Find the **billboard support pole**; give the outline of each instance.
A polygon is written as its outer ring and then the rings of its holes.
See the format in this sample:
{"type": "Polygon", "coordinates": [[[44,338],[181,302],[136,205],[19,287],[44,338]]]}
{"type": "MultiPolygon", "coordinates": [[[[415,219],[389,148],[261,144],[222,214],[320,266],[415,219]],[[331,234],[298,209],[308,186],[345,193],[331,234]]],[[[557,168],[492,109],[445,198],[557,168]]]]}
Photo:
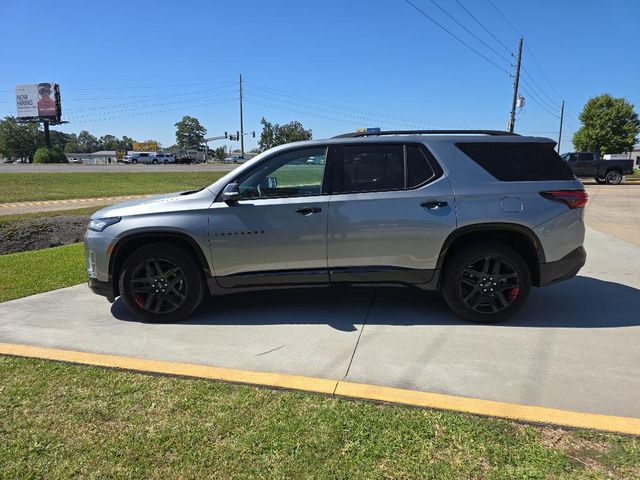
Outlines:
{"type": "Polygon", "coordinates": [[[43,122],[44,128],[45,140],[45,144],[47,148],[51,148],[51,141],[49,127],[49,121],[45,120],[43,122]]]}

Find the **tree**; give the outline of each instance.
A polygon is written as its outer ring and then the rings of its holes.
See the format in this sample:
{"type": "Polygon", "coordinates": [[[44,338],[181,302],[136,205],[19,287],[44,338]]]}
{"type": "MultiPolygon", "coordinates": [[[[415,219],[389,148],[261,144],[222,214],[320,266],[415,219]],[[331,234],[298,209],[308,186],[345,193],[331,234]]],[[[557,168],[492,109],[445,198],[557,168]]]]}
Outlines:
{"type": "Polygon", "coordinates": [[[601,155],[615,153],[623,153],[631,150],[637,142],[637,137],[640,132],[640,121],[638,115],[634,110],[634,105],[622,97],[616,98],[606,93],[589,99],[578,117],[583,125],[573,136],[573,144],[579,151],[596,152],[601,155]]]}
{"type": "Polygon", "coordinates": [[[176,143],[180,149],[198,148],[203,144],[207,130],[202,126],[197,118],[188,116],[184,116],[181,121],[178,122],[174,125],[177,127],[176,132],[176,143]]]}
{"type": "Polygon", "coordinates": [[[0,122],[0,156],[11,158],[29,158],[34,154],[39,145],[43,144],[43,136],[38,125],[33,123],[27,124],[18,123],[14,117],[8,116],[0,122]]]}
{"type": "Polygon", "coordinates": [[[77,140],[80,150],[76,153],[91,153],[100,150],[100,143],[98,139],[87,131],[83,129],[78,135],[77,140]]]}
{"type": "Polygon", "coordinates": [[[33,156],[33,163],[66,163],[68,162],[67,158],[62,149],[58,146],[54,146],[50,148],[48,147],[39,147],[33,156]]]}
{"type": "Polygon", "coordinates": [[[102,150],[115,150],[119,149],[120,141],[115,135],[107,134],[100,137],[99,142],[102,150]]]}
{"type": "Polygon", "coordinates": [[[310,140],[312,137],[312,130],[306,130],[300,122],[296,121],[281,125],[269,122],[263,117],[261,121],[263,128],[259,142],[260,149],[265,150],[283,144],[297,141],[310,140]]]}
{"type": "Polygon", "coordinates": [[[224,146],[220,146],[213,151],[213,155],[215,159],[221,162],[226,158],[226,150],[224,146]]]}

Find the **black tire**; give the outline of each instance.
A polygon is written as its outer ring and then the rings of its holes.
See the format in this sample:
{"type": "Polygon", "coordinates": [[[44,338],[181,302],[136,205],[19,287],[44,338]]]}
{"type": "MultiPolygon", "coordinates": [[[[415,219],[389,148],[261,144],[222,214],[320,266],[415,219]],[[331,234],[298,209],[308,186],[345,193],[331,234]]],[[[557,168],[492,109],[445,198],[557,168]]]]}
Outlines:
{"type": "Polygon", "coordinates": [[[595,182],[598,184],[604,184],[606,183],[604,178],[596,177],[594,177],[595,182]]]}
{"type": "Polygon", "coordinates": [[[457,315],[466,320],[483,323],[491,323],[503,321],[514,315],[525,303],[531,288],[531,275],[528,267],[522,256],[506,244],[495,242],[485,242],[477,245],[464,247],[454,253],[446,262],[441,292],[447,304],[457,315]]]}
{"type": "Polygon", "coordinates": [[[141,319],[151,322],[170,322],[184,319],[196,309],[203,299],[205,292],[205,284],[202,271],[192,256],[168,244],[156,243],[138,249],[125,259],[120,272],[119,281],[120,294],[129,311],[141,319]]]}
{"type": "Polygon", "coordinates": [[[137,164],[139,162],[135,159],[134,159],[130,162],[133,164],[137,164]]]}
{"type": "Polygon", "coordinates": [[[606,184],[611,185],[617,185],[621,183],[623,179],[623,177],[622,173],[618,170],[610,170],[605,176],[605,180],[606,184]]]}
{"type": "Polygon", "coordinates": [[[152,164],[155,165],[159,164],[158,163],[158,161],[159,160],[156,159],[152,160],[152,164]]]}
{"type": "Polygon", "coordinates": [[[164,164],[167,165],[168,164],[168,160],[164,160],[164,164]]]}

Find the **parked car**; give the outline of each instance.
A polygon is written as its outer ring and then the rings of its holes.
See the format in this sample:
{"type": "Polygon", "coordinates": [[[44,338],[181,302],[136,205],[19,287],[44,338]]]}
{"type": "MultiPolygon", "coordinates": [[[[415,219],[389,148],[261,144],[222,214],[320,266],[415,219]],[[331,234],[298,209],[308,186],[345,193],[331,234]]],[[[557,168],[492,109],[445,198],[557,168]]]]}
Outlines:
{"type": "Polygon", "coordinates": [[[82,164],[84,163],[82,159],[80,158],[70,158],[69,161],[69,163],[74,164],[82,164]]]}
{"type": "Polygon", "coordinates": [[[174,154],[166,153],[157,153],[156,155],[157,163],[166,164],[172,163],[176,163],[176,159],[174,154]]]}
{"type": "Polygon", "coordinates": [[[124,156],[123,163],[140,164],[150,164],[167,163],[169,162],[164,162],[164,157],[161,163],[156,153],[150,152],[135,152],[128,155],[124,156]]]}
{"type": "Polygon", "coordinates": [[[627,159],[613,159],[607,160],[601,159],[598,153],[592,152],[570,152],[562,155],[563,160],[567,162],[577,177],[593,177],[597,183],[602,184],[616,185],[622,182],[624,175],[629,175],[633,174],[634,166],[634,161],[627,159]]]}
{"type": "Polygon", "coordinates": [[[532,286],[543,286],[574,277],[585,262],[583,208],[588,199],[582,185],[554,150],[554,140],[490,131],[425,131],[385,132],[349,134],[328,139],[293,143],[268,150],[205,188],[116,205],[98,211],[92,217],[84,240],[90,289],[112,301],[119,295],[130,312],[148,321],[171,321],[185,318],[199,306],[206,292],[216,295],[259,289],[307,286],[348,285],[398,285],[439,292],[455,314],[472,321],[493,322],[509,318],[523,306],[532,286]],[[308,163],[309,158],[323,158],[324,169],[308,163]]]}
{"type": "Polygon", "coordinates": [[[224,159],[224,163],[241,164],[246,162],[247,160],[242,156],[231,156],[224,159]]]}

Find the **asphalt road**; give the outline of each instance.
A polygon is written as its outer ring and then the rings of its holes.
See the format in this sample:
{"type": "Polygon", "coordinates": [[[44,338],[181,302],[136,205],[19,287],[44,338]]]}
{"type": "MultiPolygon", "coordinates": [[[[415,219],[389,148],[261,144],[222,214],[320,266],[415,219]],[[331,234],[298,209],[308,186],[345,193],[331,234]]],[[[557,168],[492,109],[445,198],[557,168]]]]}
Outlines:
{"type": "Polygon", "coordinates": [[[586,243],[589,261],[576,279],[543,289],[534,289],[525,309],[517,318],[498,325],[476,325],[457,320],[436,296],[408,289],[325,288],[241,294],[209,299],[190,321],[173,324],[144,324],[131,317],[119,300],[112,306],[82,285],[0,304],[0,342],[35,345],[82,351],[326,378],[578,411],[640,418],[640,272],[640,248],[590,228],[586,243]]]}
{"type": "Polygon", "coordinates": [[[135,165],[116,164],[106,165],[72,164],[0,164],[0,173],[75,173],[84,172],[95,173],[118,172],[186,172],[211,171],[226,171],[231,170],[238,166],[233,164],[193,164],[189,165],[183,164],[151,165],[145,165],[141,164],[135,165]]]}

